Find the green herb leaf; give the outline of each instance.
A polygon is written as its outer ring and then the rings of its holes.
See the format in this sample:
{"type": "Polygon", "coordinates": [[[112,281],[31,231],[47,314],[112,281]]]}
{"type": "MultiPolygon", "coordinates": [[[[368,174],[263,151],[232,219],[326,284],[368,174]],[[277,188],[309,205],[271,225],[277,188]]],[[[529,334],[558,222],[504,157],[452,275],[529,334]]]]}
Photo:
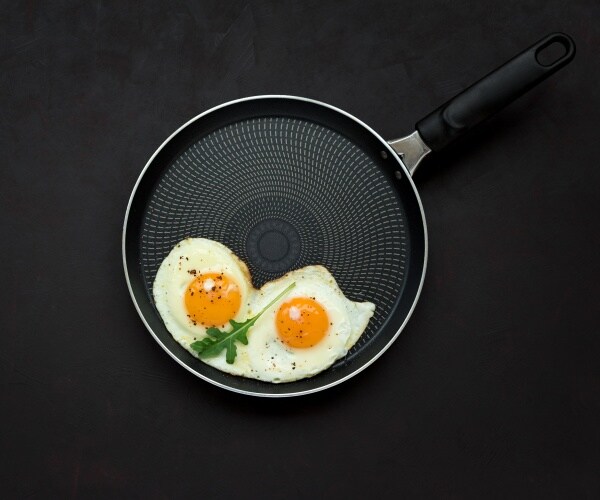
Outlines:
{"type": "Polygon", "coordinates": [[[206,332],[208,336],[201,340],[194,342],[189,346],[198,353],[201,358],[205,358],[214,357],[221,353],[223,349],[226,349],[226,361],[229,365],[233,363],[237,354],[237,348],[235,342],[238,341],[244,345],[248,345],[247,333],[260,317],[265,312],[273,305],[291,290],[295,286],[295,282],[291,284],[268,304],[259,314],[243,322],[239,323],[233,320],[228,321],[232,328],[228,331],[223,331],[215,327],[208,328],[206,332]]]}

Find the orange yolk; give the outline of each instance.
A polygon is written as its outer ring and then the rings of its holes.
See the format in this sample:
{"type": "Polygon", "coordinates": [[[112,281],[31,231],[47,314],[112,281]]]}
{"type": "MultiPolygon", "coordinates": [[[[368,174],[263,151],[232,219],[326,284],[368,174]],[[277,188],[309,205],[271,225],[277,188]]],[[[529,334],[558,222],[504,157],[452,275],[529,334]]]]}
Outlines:
{"type": "Polygon", "coordinates": [[[281,305],[276,315],[276,326],[279,337],[284,343],[290,347],[297,348],[305,348],[314,346],[324,338],[327,333],[330,324],[328,316],[324,308],[312,298],[304,297],[296,297],[281,305]]]}
{"type": "Polygon", "coordinates": [[[238,285],[226,275],[218,273],[205,273],[197,276],[188,286],[185,293],[184,301],[188,316],[194,324],[200,324],[207,327],[222,326],[235,317],[241,306],[241,295],[238,285]]]}

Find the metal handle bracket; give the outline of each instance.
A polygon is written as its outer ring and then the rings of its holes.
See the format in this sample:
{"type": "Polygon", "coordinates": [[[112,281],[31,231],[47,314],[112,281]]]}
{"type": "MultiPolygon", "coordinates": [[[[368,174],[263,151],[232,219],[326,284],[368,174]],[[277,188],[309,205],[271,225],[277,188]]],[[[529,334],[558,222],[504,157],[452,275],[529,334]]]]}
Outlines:
{"type": "Polygon", "coordinates": [[[400,157],[408,169],[411,176],[413,176],[419,164],[425,156],[431,152],[431,150],[423,140],[416,129],[413,133],[405,137],[389,141],[388,143],[400,157]]]}

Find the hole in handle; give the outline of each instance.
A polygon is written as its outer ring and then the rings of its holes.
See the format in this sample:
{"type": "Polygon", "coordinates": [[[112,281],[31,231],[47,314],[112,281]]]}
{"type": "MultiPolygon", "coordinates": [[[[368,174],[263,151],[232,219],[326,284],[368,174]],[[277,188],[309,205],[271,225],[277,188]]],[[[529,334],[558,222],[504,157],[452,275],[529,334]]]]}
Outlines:
{"type": "Polygon", "coordinates": [[[575,50],[574,44],[571,38],[566,35],[559,33],[555,33],[542,42],[535,51],[535,58],[537,63],[546,68],[550,68],[554,66],[565,64],[573,58],[575,50]]]}

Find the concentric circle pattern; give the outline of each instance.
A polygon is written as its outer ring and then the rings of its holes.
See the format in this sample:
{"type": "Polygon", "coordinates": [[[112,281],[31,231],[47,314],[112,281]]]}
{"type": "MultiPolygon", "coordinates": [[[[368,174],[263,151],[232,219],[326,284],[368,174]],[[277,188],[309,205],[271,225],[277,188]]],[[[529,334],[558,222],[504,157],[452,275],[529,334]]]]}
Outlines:
{"type": "Polygon", "coordinates": [[[365,152],[344,136],[324,126],[305,120],[286,117],[266,117],[242,121],[219,129],[201,138],[178,157],[158,181],[148,203],[143,222],[141,238],[142,269],[151,301],[151,287],[160,264],[176,243],[187,237],[202,237],[216,240],[226,245],[249,265],[256,287],[291,270],[312,264],[322,264],[328,268],[347,297],[353,300],[374,302],[377,308],[367,330],[347,357],[346,361],[372,338],[383,325],[400,295],[405,278],[409,243],[401,201],[388,176],[365,152]],[[280,221],[298,236],[296,253],[287,269],[270,269],[249,257],[247,251],[252,230],[266,221],[280,221]]]}
{"type": "MultiPolygon", "coordinates": [[[[281,219],[265,219],[251,228],[246,239],[246,251],[249,264],[256,268],[261,282],[269,280],[266,276],[272,273],[278,274],[294,268],[302,252],[301,240],[296,228],[291,224],[281,219]]],[[[312,251],[318,255],[318,245],[311,245],[312,251]]],[[[233,226],[230,234],[236,234],[235,228],[233,226]]],[[[311,219],[306,216],[304,225],[311,219]]],[[[308,227],[315,227],[311,225],[308,223],[308,227]]]]}

